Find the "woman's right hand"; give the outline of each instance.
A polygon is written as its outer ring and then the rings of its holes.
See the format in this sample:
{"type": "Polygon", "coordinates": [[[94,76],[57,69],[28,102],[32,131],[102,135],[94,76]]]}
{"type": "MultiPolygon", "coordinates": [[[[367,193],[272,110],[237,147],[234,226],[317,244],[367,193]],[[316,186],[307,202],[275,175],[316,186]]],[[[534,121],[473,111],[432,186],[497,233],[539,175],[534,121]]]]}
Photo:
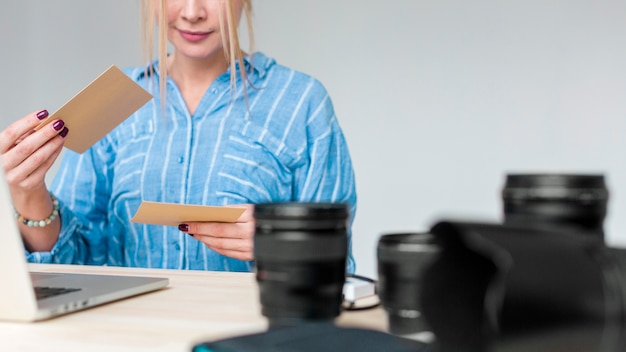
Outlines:
{"type": "Polygon", "coordinates": [[[33,130],[49,113],[45,110],[29,114],[13,123],[0,132],[0,152],[2,156],[2,165],[7,182],[14,197],[26,196],[31,192],[45,189],[45,176],[62,150],[64,138],[69,131],[62,120],[56,120],[37,131],[33,130]]]}
{"type": "MultiPolygon", "coordinates": [[[[29,114],[13,123],[0,132],[0,149],[2,165],[6,180],[8,184],[14,207],[23,218],[30,219],[45,219],[49,217],[53,209],[54,205],[45,183],[46,174],[62,151],[64,140],[69,131],[62,120],[55,120],[35,132],[35,128],[49,113],[45,110],[29,114]]],[[[26,248],[31,251],[50,251],[58,239],[61,226],[59,217],[44,227],[32,227],[18,221],[20,231],[26,248]]]]}

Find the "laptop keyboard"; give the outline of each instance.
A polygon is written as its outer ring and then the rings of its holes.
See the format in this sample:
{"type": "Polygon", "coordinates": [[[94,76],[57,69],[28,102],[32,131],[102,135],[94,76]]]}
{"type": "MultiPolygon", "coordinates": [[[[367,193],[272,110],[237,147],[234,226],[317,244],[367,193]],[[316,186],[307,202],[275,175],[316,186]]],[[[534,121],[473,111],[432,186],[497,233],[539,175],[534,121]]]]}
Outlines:
{"type": "Polygon", "coordinates": [[[76,288],[69,288],[49,287],[45,287],[37,286],[34,287],[37,300],[39,300],[55,296],[72,292],[80,291],[82,289],[76,288]]]}

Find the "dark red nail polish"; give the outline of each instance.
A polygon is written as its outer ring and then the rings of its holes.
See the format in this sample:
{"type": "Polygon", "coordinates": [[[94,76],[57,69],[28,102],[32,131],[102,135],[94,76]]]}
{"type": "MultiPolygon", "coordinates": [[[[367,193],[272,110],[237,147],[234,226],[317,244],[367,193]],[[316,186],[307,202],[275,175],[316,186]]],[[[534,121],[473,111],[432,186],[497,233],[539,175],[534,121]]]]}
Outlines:
{"type": "Polygon", "coordinates": [[[65,138],[67,135],[69,131],[70,130],[66,127],[64,127],[62,131],[58,134],[62,137],[65,138]]]}
{"type": "Polygon", "coordinates": [[[61,120],[56,120],[58,121],[54,122],[52,127],[57,131],[61,131],[64,126],[64,122],[61,120]]]}
{"type": "Polygon", "coordinates": [[[47,110],[40,110],[36,115],[36,117],[40,120],[41,120],[47,117],[49,114],[47,110]]]}
{"type": "Polygon", "coordinates": [[[180,224],[178,227],[179,230],[183,232],[188,232],[189,228],[187,224],[180,224]]]}

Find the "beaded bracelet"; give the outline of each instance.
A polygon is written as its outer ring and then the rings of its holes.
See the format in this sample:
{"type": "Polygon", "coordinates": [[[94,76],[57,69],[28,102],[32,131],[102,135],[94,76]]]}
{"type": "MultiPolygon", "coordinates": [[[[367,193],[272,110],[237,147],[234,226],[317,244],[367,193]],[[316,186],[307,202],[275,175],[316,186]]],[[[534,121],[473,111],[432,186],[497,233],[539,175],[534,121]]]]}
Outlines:
{"type": "Polygon", "coordinates": [[[51,213],[47,218],[40,220],[31,220],[26,218],[22,215],[14,208],[14,212],[15,216],[19,222],[29,227],[44,227],[52,223],[57,217],[59,213],[59,203],[56,197],[51,193],[49,193],[52,200],[53,205],[53,209],[51,213]]]}

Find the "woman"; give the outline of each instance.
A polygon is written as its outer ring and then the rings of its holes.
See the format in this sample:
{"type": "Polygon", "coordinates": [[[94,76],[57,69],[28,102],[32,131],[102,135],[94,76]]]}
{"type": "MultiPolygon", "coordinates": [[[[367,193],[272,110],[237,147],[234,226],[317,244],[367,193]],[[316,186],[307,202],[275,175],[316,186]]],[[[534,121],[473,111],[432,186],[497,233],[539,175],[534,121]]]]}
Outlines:
{"type": "MultiPolygon", "coordinates": [[[[48,114],[45,110],[33,113],[15,122],[0,134],[3,166],[13,199],[29,261],[63,263],[212,270],[247,271],[252,269],[254,224],[253,204],[265,202],[300,201],[348,202],[354,215],[356,203],[353,169],[345,140],[324,87],[314,78],[280,65],[262,53],[247,54],[240,49],[237,28],[244,12],[250,29],[251,0],[145,0],[143,8],[147,34],[153,33],[152,23],[157,22],[158,59],[152,60],[152,36],[146,35],[149,65],[124,70],[133,79],[156,97],[83,154],[67,151],[49,192],[45,183],[45,175],[59,154],[68,131],[60,120],[37,132],[31,129],[48,114]],[[177,228],[133,223],[129,221],[143,200],[175,203],[217,205],[240,204],[248,208],[236,224],[206,222],[181,224],[177,228]],[[175,49],[167,56],[166,38],[175,49]]],[[[350,250],[347,271],[354,272],[354,262],[350,250]]]]}

